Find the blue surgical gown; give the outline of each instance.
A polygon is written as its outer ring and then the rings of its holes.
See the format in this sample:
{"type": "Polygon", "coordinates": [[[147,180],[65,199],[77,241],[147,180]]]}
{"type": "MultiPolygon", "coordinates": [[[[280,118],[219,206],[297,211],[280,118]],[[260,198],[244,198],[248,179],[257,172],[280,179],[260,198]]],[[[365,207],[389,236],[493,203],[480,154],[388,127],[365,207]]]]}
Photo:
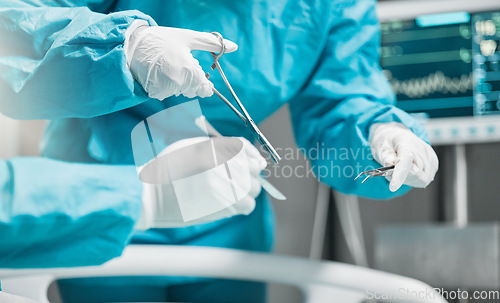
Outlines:
{"type": "MultiPolygon", "coordinates": [[[[288,0],[237,1],[175,0],[115,0],[4,0],[0,13],[0,34],[7,45],[0,46],[0,111],[16,119],[51,119],[42,143],[43,156],[65,161],[110,164],[133,164],[130,136],[133,127],[148,116],[187,99],[174,97],[161,101],[150,99],[133,78],[127,67],[123,46],[125,29],[136,19],[146,20],[151,25],[169,26],[207,32],[217,31],[240,46],[238,51],[224,56],[221,63],[235,90],[256,122],[261,122],[287,102],[290,107],[294,131],[299,146],[310,151],[312,165],[323,182],[342,192],[373,198],[390,198],[405,193],[409,188],[405,186],[395,193],[389,191],[387,181],[381,178],[361,185],[350,176],[320,173],[321,167],[371,167],[379,165],[369,156],[368,131],[373,123],[401,122],[423,139],[428,140],[423,126],[394,106],[394,96],[379,66],[380,33],[373,0],[292,1],[288,0]],[[340,156],[340,150],[349,150],[348,154],[340,156]]],[[[240,216],[207,224],[178,229],[156,229],[135,233],[131,243],[207,245],[268,252],[272,247],[273,214],[265,195],[260,194],[255,212],[248,216],[240,216]]],[[[243,124],[217,97],[200,99],[204,115],[225,135],[250,137],[243,124]]],[[[213,60],[208,53],[192,52],[206,72],[213,60]]],[[[211,79],[224,95],[228,93],[219,75],[214,72],[211,79]]],[[[115,251],[102,250],[100,258],[113,258],[115,251]]],[[[124,285],[124,280],[115,278],[100,282],[124,285]]],[[[154,280],[137,280],[133,283],[150,285],[154,280]]],[[[115,231],[118,238],[131,231],[115,231]]],[[[75,231],[73,237],[82,237],[82,231],[75,231]]],[[[110,203],[106,205],[111,210],[118,206],[110,203]]],[[[120,181],[130,176],[116,176],[120,181]]],[[[33,166],[35,172],[44,168],[33,166]]],[[[167,280],[155,279],[162,284],[167,280]]]]}
{"type": "Polygon", "coordinates": [[[5,161],[0,159],[0,266],[14,268],[62,267],[92,265],[107,262],[112,255],[119,256],[129,240],[129,234],[139,216],[141,209],[142,184],[136,179],[136,168],[130,165],[105,165],[70,163],[49,159],[33,157],[20,157],[5,161]],[[116,175],[129,176],[118,181],[116,175]]]}

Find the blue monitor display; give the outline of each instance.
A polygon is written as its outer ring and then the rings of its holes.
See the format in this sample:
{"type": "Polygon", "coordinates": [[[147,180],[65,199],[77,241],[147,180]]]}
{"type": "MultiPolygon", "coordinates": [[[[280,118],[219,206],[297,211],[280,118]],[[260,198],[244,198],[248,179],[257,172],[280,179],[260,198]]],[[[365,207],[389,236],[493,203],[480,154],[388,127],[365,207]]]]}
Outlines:
{"type": "Polygon", "coordinates": [[[422,118],[436,118],[492,115],[500,113],[500,12],[487,12],[470,14],[466,12],[447,13],[419,16],[410,20],[393,20],[381,23],[382,35],[381,64],[397,97],[399,107],[422,118]]]}

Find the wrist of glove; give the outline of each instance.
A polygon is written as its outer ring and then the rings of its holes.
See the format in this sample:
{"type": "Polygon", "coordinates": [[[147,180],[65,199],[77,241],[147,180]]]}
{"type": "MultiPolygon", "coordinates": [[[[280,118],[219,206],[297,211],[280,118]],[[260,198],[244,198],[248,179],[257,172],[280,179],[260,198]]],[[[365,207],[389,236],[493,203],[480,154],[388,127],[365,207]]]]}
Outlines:
{"type": "Polygon", "coordinates": [[[392,175],[386,177],[390,182],[389,189],[393,192],[397,190],[404,184],[409,185],[413,187],[424,188],[432,182],[437,171],[439,164],[438,158],[431,146],[417,136],[410,130],[400,123],[390,122],[392,123],[378,123],[373,125],[370,129],[369,143],[374,159],[383,166],[395,165],[392,175]]]}
{"type": "MultiPolygon", "coordinates": [[[[198,97],[210,97],[213,93],[213,85],[206,77],[199,63],[191,54],[191,50],[198,50],[219,53],[221,49],[219,39],[211,33],[200,32],[184,29],[156,26],[149,26],[145,20],[136,20],[130,25],[125,34],[124,49],[128,66],[135,80],[139,82],[150,97],[162,100],[173,95],[177,96],[182,95],[189,98],[198,97]]],[[[226,53],[237,51],[237,44],[228,40],[224,40],[226,47],[226,53]]]]}
{"type": "Polygon", "coordinates": [[[248,215],[255,209],[255,199],[261,191],[261,186],[257,178],[268,163],[247,139],[231,137],[215,138],[198,137],[178,141],[165,149],[158,157],[162,161],[156,163],[152,162],[142,169],[142,174],[147,173],[148,169],[155,174],[169,174],[169,181],[164,178],[161,184],[144,183],[143,192],[143,211],[135,228],[141,230],[152,228],[169,228],[182,227],[211,222],[238,215],[248,215]],[[168,168],[158,166],[160,162],[167,163],[168,168]],[[196,159],[192,158],[193,153],[197,155],[196,159]]]}

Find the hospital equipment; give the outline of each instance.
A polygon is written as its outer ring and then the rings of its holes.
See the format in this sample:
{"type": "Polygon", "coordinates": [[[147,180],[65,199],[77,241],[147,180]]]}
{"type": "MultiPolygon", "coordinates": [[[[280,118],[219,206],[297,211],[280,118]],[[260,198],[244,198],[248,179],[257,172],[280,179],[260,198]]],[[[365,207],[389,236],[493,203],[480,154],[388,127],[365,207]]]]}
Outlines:
{"type": "Polygon", "coordinates": [[[393,171],[395,166],[393,165],[390,166],[387,166],[378,168],[371,170],[366,171],[359,173],[355,179],[355,180],[362,176],[362,175],[366,174],[367,175],[364,180],[363,178],[362,184],[363,183],[368,179],[371,177],[387,176],[392,174],[393,171]]]}
{"type": "MultiPolygon", "coordinates": [[[[241,280],[262,281],[291,285],[300,289],[303,294],[303,302],[314,303],[340,302],[345,303],[359,303],[373,296],[385,296],[402,297],[396,302],[429,303],[446,303],[433,288],[419,281],[401,276],[352,265],[326,261],[313,261],[302,258],[211,247],[175,246],[141,245],[133,245],[127,247],[121,256],[100,266],[72,268],[0,270],[0,277],[3,282],[3,287],[6,292],[38,300],[42,303],[47,303],[47,289],[52,282],[58,279],[85,277],[126,276],[187,276],[210,277],[241,280]],[[414,300],[404,300],[401,289],[409,293],[428,294],[414,300]]],[[[413,299],[410,295],[407,299],[413,299]]]]}
{"type": "MultiPolygon", "coordinates": [[[[286,196],[282,193],[273,185],[263,177],[259,175],[258,180],[262,187],[274,198],[278,200],[287,200],[286,196]]],[[[208,121],[205,116],[200,116],[202,117],[197,118],[195,122],[197,126],[201,128],[202,130],[206,130],[208,135],[214,137],[223,137],[208,121]]]]}
{"type": "MultiPolygon", "coordinates": [[[[282,159],[277,152],[268,140],[260,130],[249,114],[244,106],[237,96],[224,73],[220,65],[219,60],[225,52],[226,48],[223,37],[220,33],[214,32],[212,33],[218,37],[221,44],[221,50],[219,54],[215,54],[214,52],[211,52],[214,62],[211,67],[212,71],[217,68],[224,82],[243,113],[242,115],[220,92],[218,92],[214,86],[213,91],[241,118],[245,121],[245,124],[250,123],[250,128],[261,145],[266,151],[276,164],[282,159]]],[[[206,74],[207,80],[210,76],[209,73],[206,74]]]]}
{"type": "Polygon", "coordinates": [[[381,65],[397,96],[397,106],[421,119],[427,128],[430,140],[433,145],[491,142],[500,140],[500,98],[498,93],[500,81],[500,39],[498,33],[500,26],[499,16],[500,12],[499,2],[494,0],[486,0],[474,2],[441,0],[416,3],[401,1],[382,2],[378,4],[378,14],[381,21],[381,31],[382,52],[381,65]]]}

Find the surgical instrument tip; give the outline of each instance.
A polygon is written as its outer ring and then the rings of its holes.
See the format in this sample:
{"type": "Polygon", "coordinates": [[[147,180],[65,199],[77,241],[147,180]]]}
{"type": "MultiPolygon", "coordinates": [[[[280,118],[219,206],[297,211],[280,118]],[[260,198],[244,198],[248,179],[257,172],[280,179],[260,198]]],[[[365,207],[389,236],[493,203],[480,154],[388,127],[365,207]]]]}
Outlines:
{"type": "Polygon", "coordinates": [[[391,175],[395,167],[395,165],[391,165],[391,166],[382,167],[371,170],[366,171],[362,172],[356,176],[355,180],[362,176],[362,175],[366,174],[368,176],[360,183],[363,183],[368,179],[371,177],[375,177],[386,176],[391,175]]]}

